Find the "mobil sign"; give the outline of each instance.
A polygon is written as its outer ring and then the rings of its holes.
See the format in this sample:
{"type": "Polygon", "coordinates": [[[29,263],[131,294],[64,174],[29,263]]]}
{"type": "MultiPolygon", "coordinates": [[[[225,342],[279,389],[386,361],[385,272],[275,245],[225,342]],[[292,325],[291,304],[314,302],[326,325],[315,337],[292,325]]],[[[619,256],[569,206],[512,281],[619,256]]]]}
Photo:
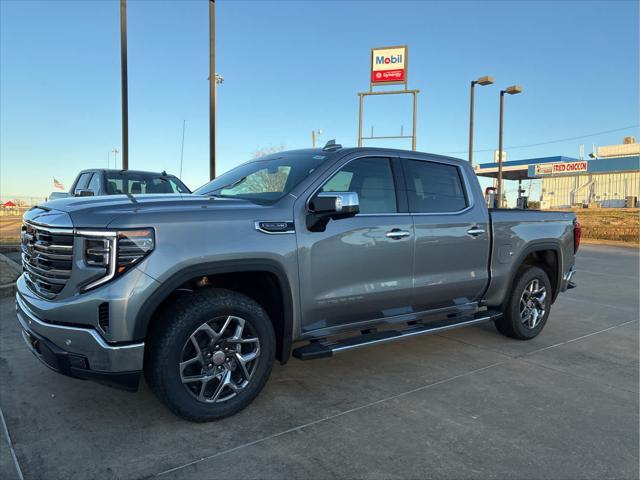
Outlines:
{"type": "Polygon", "coordinates": [[[385,47],[372,49],[371,62],[371,84],[380,84],[407,83],[407,46],[399,46],[397,47],[385,47]]]}

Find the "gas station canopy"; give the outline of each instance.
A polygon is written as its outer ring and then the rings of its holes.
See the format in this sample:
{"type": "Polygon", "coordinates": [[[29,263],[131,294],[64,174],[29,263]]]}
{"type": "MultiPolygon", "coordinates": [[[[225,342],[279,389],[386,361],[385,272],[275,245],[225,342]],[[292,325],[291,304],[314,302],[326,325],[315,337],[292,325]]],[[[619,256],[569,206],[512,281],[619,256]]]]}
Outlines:
{"type": "MultiPolygon", "coordinates": [[[[503,162],[503,179],[510,180],[522,180],[534,178],[539,178],[539,175],[535,175],[535,170],[533,175],[529,175],[529,166],[539,164],[547,164],[566,163],[579,162],[580,160],[574,158],[562,156],[555,156],[551,157],[546,157],[518,160],[503,162]]],[[[498,174],[498,163],[487,163],[483,164],[475,165],[474,169],[477,175],[493,178],[497,178],[498,174]]]]}
{"type": "MultiPolygon", "coordinates": [[[[640,156],[634,156],[583,160],[562,156],[552,156],[503,162],[503,179],[512,180],[538,179],[548,177],[587,174],[598,174],[628,172],[638,172],[640,165],[640,156]]],[[[493,163],[475,165],[474,169],[477,175],[493,178],[498,178],[498,163],[493,163]]]]}

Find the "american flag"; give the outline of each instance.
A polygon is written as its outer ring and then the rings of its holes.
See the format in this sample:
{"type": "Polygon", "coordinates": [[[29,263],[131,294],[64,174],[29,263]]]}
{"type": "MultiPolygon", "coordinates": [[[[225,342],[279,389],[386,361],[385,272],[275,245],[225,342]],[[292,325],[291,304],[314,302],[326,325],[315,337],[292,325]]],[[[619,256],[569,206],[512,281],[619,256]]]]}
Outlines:
{"type": "Polygon", "coordinates": [[[56,179],[54,177],[53,180],[53,184],[54,188],[56,188],[64,191],[65,189],[62,183],[56,179]]]}

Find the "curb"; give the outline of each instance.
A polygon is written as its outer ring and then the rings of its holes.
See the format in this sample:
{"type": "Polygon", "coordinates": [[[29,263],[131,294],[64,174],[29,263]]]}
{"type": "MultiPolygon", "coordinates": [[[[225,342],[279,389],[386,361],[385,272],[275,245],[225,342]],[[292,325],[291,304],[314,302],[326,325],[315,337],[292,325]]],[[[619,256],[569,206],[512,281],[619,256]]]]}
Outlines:
{"type": "Polygon", "coordinates": [[[13,283],[2,285],[0,285],[0,298],[9,298],[15,296],[16,290],[16,286],[15,282],[13,283]]]}
{"type": "Polygon", "coordinates": [[[21,266],[9,258],[4,255],[0,253],[0,268],[8,270],[10,273],[10,277],[15,279],[9,283],[4,284],[0,286],[0,298],[7,298],[15,295],[16,289],[16,282],[17,278],[21,275],[22,271],[21,266]]]}
{"type": "Polygon", "coordinates": [[[0,253],[3,253],[16,252],[20,251],[20,247],[18,243],[14,243],[16,244],[0,244],[0,253]]]}

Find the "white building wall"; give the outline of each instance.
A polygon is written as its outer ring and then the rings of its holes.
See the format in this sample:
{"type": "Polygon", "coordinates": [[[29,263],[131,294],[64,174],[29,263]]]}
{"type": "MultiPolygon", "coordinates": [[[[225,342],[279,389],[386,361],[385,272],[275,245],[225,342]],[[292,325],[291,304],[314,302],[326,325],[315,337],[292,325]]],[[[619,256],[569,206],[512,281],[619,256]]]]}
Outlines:
{"type": "Polygon", "coordinates": [[[570,176],[542,177],[542,201],[541,208],[558,208],[569,207],[573,204],[579,203],[596,202],[607,200],[623,200],[628,196],[637,196],[640,200],[640,172],[624,172],[620,173],[589,174],[570,176]],[[588,197],[591,192],[591,198],[588,197]]]}

